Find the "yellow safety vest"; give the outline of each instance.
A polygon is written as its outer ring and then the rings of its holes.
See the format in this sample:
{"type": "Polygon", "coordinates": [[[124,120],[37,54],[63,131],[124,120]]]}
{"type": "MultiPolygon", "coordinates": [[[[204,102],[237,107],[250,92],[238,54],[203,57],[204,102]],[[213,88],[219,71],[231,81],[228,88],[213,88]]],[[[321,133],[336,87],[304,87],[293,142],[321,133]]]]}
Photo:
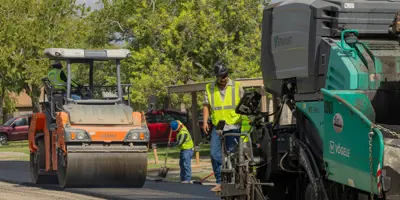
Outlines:
{"type": "MultiPolygon", "coordinates": [[[[242,127],[241,132],[244,133],[250,134],[249,131],[251,128],[250,123],[249,125],[250,120],[247,116],[243,115],[242,116],[242,127]]],[[[243,142],[247,142],[249,141],[248,137],[242,136],[241,137],[243,140],[243,142]]]]}
{"type": "Polygon", "coordinates": [[[62,71],[63,70],[59,69],[53,68],[53,69],[49,71],[48,76],[47,76],[50,82],[55,89],[66,89],[66,82],[65,82],[61,79],[60,75],[62,71]]]}
{"type": "Polygon", "coordinates": [[[190,134],[186,127],[180,122],[178,120],[179,126],[181,126],[182,127],[179,132],[178,132],[176,137],[178,138],[180,136],[181,141],[180,141],[177,143],[182,143],[182,146],[181,144],[180,149],[185,150],[190,149],[194,147],[194,144],[190,134]],[[185,141],[182,141],[183,140],[185,135],[187,135],[187,137],[185,141]]]}
{"type": "Polygon", "coordinates": [[[236,113],[235,110],[236,106],[238,105],[240,100],[239,91],[240,83],[236,82],[232,80],[233,86],[228,85],[226,89],[225,97],[223,103],[222,100],[221,95],[219,90],[215,83],[210,83],[206,85],[206,90],[207,94],[211,107],[211,111],[212,125],[217,126],[219,120],[225,120],[226,124],[232,125],[235,124],[240,124],[242,121],[241,115],[236,113]]]}

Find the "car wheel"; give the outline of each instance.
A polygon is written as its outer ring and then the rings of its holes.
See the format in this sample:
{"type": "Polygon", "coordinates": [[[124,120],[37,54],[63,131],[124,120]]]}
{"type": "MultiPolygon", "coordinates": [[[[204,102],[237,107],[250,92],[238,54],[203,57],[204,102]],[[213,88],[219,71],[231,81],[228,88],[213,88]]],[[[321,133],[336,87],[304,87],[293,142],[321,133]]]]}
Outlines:
{"type": "Polygon", "coordinates": [[[7,143],[8,139],[6,134],[0,134],[0,146],[8,144],[7,143]]]}

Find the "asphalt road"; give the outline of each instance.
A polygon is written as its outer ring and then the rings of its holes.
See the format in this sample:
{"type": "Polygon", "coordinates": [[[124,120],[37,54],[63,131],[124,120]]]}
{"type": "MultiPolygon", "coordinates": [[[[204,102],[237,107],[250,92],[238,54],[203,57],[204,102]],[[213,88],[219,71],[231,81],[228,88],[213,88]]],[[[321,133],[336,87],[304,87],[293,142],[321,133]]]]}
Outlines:
{"type": "Polygon", "coordinates": [[[114,199],[133,200],[140,199],[144,200],[149,199],[153,200],[164,199],[220,199],[214,193],[209,191],[212,186],[199,185],[193,184],[185,184],[166,182],[158,182],[147,180],[143,188],[70,188],[62,190],[56,185],[33,185],[30,179],[29,166],[29,162],[23,161],[0,161],[0,181],[15,183],[15,184],[23,186],[34,186],[49,191],[66,191],[72,193],[107,199],[114,199]]]}

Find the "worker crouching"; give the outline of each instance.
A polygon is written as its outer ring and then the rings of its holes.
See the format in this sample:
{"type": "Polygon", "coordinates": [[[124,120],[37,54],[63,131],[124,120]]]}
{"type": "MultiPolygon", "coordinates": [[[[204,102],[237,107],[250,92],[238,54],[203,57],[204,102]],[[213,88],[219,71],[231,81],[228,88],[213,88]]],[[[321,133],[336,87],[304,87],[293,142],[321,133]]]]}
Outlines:
{"type": "Polygon", "coordinates": [[[186,127],[179,121],[172,121],[170,124],[171,129],[173,132],[177,132],[177,138],[175,143],[171,144],[171,146],[177,146],[181,149],[180,152],[180,163],[179,161],[180,169],[180,173],[181,183],[191,183],[191,160],[193,155],[194,149],[194,144],[190,134],[186,127]]]}

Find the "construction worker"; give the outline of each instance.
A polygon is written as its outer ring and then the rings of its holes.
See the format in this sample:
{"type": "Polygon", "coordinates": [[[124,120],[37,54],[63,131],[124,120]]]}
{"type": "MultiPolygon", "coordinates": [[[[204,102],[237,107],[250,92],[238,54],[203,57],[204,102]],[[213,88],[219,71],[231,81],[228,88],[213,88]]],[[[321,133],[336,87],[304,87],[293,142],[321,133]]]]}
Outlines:
{"type": "Polygon", "coordinates": [[[194,149],[194,144],[190,134],[187,128],[178,120],[170,122],[171,131],[172,130],[173,132],[177,132],[176,141],[175,143],[171,144],[171,146],[177,146],[181,149],[180,152],[180,159],[179,163],[180,167],[180,173],[181,183],[191,183],[191,160],[193,155],[194,149]]]}
{"type": "MultiPolygon", "coordinates": [[[[63,70],[62,69],[62,65],[60,62],[56,62],[51,65],[52,67],[47,76],[50,82],[55,89],[59,89],[66,90],[67,84],[67,78],[63,70]]],[[[79,95],[71,93],[71,98],[75,100],[80,100],[81,98],[79,95]]],[[[74,87],[78,88],[80,86],[77,84],[73,81],[71,81],[71,85],[74,87]]],[[[64,94],[65,96],[67,95],[65,94],[64,94]]]]}
{"type": "MultiPolygon", "coordinates": [[[[210,150],[212,165],[217,185],[210,191],[221,191],[221,176],[222,156],[220,138],[217,134],[216,129],[219,120],[225,120],[226,124],[222,133],[241,133],[242,115],[236,114],[235,109],[244,93],[244,91],[240,83],[231,80],[228,76],[228,69],[222,62],[217,62],[214,66],[214,72],[217,79],[216,81],[208,84],[206,86],[205,98],[203,104],[203,121],[207,122],[211,110],[211,118],[213,126],[211,133],[210,150]]],[[[234,147],[235,141],[239,142],[238,137],[228,136],[230,137],[225,137],[226,145],[228,151],[232,151],[234,147]]],[[[207,123],[203,123],[203,128],[205,133],[208,134],[209,128],[207,123]]]]}

